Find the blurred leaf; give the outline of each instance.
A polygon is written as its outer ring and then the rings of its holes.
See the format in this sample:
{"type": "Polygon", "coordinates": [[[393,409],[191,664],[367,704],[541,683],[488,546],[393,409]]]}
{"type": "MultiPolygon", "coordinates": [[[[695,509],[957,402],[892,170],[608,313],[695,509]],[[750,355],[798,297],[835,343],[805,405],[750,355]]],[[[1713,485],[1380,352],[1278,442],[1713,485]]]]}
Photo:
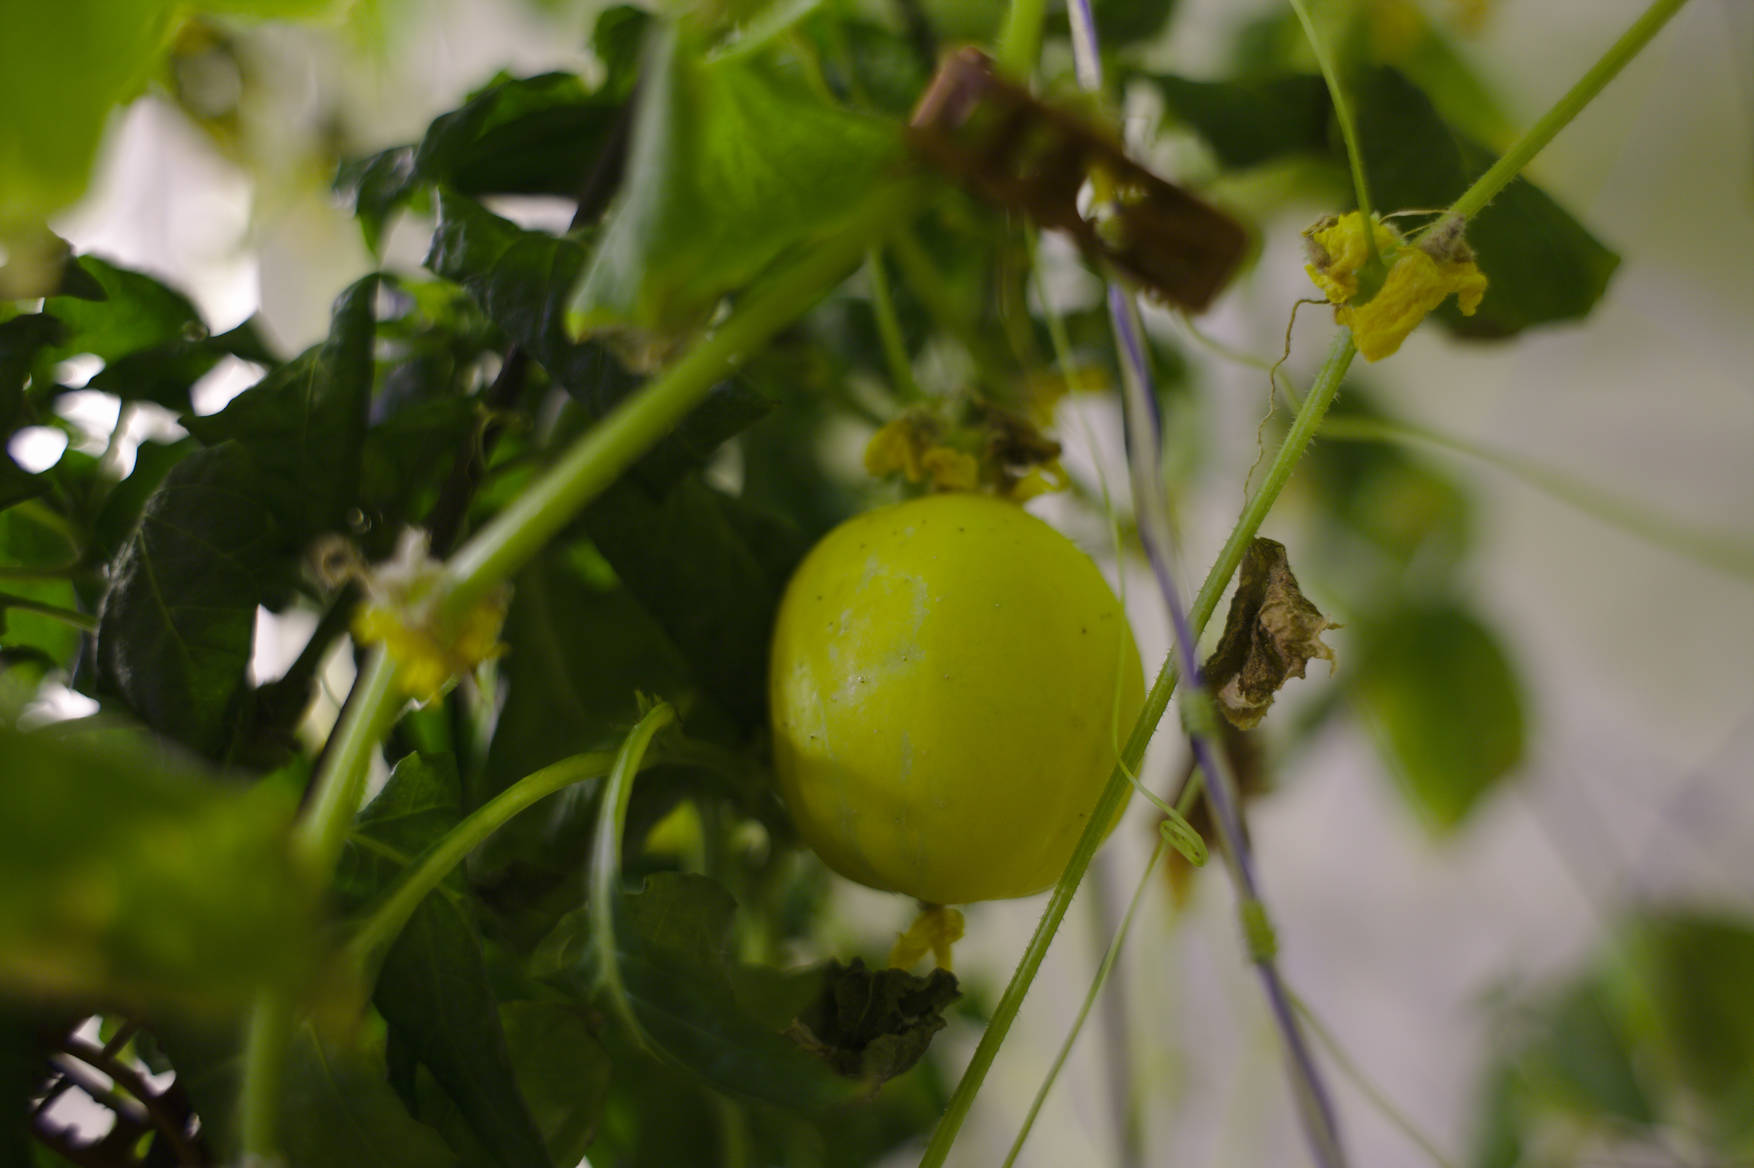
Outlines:
{"type": "Polygon", "coordinates": [[[869,1092],[913,1067],[924,1055],[936,1033],[945,1026],[943,1012],[960,996],[955,975],[938,968],[923,978],[902,969],[867,970],[857,958],[848,967],[834,962],[824,973],[819,997],[799,1016],[791,1034],[804,1048],[823,1057],[838,1074],[858,1082],[869,1092]]]}
{"type": "Polygon", "coordinates": [[[289,844],[293,802],[282,788],[223,786],[143,735],[65,722],[28,733],[0,725],[8,781],[0,785],[0,890],[0,994],[35,1001],[115,1005],[141,1014],[167,1010],[211,1018],[243,1010],[262,986],[298,987],[317,959],[316,890],[292,857],[289,844]]]}
{"type": "Polygon", "coordinates": [[[1520,685],[1494,634],[1466,609],[1450,604],[1414,604],[1359,625],[1359,665],[1348,673],[1357,707],[1376,734],[1408,803],[1428,829],[1441,836],[1459,827],[1490,790],[1507,777],[1523,758],[1526,725],[1520,685]]]}
{"type": "Polygon", "coordinates": [[[1237,729],[1250,730],[1263,718],[1278,691],[1292,678],[1304,678],[1307,661],[1318,658],[1335,664],[1334,652],[1319,639],[1324,631],[1334,627],[1302,593],[1290,569],[1284,545],[1257,536],[1246,550],[1220,642],[1201,669],[1223,716],[1237,729]]]}
{"type": "MultiPolygon", "coordinates": [[[[1439,311],[1442,321],[1453,331],[1466,336],[1503,337],[1532,326],[1586,316],[1602,295],[1620,260],[1544,192],[1523,178],[1507,186],[1469,225],[1467,239],[1491,284],[1476,315],[1463,318],[1452,302],[1439,311]]],[[[1383,210],[1443,207],[1453,200],[1496,159],[1493,153],[1447,126],[1422,92],[1393,69],[1374,69],[1356,79],[1354,88],[1360,144],[1375,201],[1383,210]]]]}
{"type": "Polygon", "coordinates": [[[99,612],[96,655],[100,682],[122,696],[145,723],[210,757],[219,757],[247,715],[247,668],[252,649],[257,605],[284,592],[293,565],[285,532],[261,496],[257,466],[242,444],[230,442],[191,454],[176,463],[149,498],[137,527],[112,564],[109,587],[99,612]]]}
{"type": "Polygon", "coordinates": [[[701,323],[722,295],[747,282],[784,250],[819,236],[874,186],[899,156],[899,134],[887,123],[824,104],[799,83],[782,79],[753,56],[704,61],[682,32],[669,27],[653,41],[630,140],[626,180],[571,305],[579,331],[630,327],[642,333],[670,336],[701,323]]]}
{"type": "MultiPolygon", "coordinates": [[[[1176,0],[1091,0],[1092,17],[1099,34],[1103,54],[1111,56],[1146,47],[1163,31],[1176,7],[1176,0]]],[[[1069,29],[1062,5],[1055,5],[1046,27],[1049,34],[1069,39],[1069,29]]]]}
{"type": "Polygon", "coordinates": [[[716,703],[747,727],[764,718],[768,641],[781,590],[804,549],[794,530],[690,477],[659,497],[625,478],[608,489],[584,512],[584,528],[629,591],[663,628],[689,663],[690,671],[716,703]]]}
{"type": "Polygon", "coordinates": [[[386,1080],[380,1060],[321,1039],[307,1025],[294,1036],[284,1074],[282,1109],[284,1116],[279,1128],[288,1168],[357,1168],[363,1164],[380,1168],[449,1168],[457,1161],[436,1132],[412,1118],[386,1080]]]}
{"type": "Polygon", "coordinates": [[[51,489],[48,480],[39,475],[25,471],[16,464],[8,454],[0,450],[0,511],[26,500],[38,497],[51,489]]]}
{"type": "Polygon", "coordinates": [[[466,397],[452,396],[416,401],[402,407],[368,431],[363,441],[359,503],[376,528],[394,532],[423,520],[452,472],[454,453],[482,424],[476,402],[466,397]]]}
{"type": "MultiPolygon", "coordinates": [[[[572,341],[564,326],[564,299],[584,264],[584,251],[573,241],[519,228],[464,196],[441,191],[438,228],[425,263],[435,273],[463,284],[491,319],[536,359],[588,413],[587,421],[601,418],[640,383],[602,344],[572,341]]],[[[721,443],[767,413],[773,403],[769,396],[740,378],[719,385],[672,431],[637,463],[632,474],[653,490],[661,490],[706,460],[721,443]]]]}
{"type": "MultiPolygon", "coordinates": [[[[382,789],[355,817],[350,841],[343,853],[336,884],[354,904],[362,904],[387,890],[428,847],[457,824],[462,817],[460,786],[453,761],[447,757],[433,758],[413,752],[397,761],[382,789]]],[[[460,872],[447,879],[446,888],[460,885],[460,872]]]]}
{"type": "Polygon", "coordinates": [[[260,490],[290,540],[299,545],[321,532],[343,529],[347,510],[357,499],[361,457],[372,383],[375,320],[373,310],[379,280],[374,274],[354,283],[335,300],[328,340],[279,368],[232,400],[221,413],[184,420],[186,428],[211,447],[235,439],[257,469],[260,490]]]}
{"type": "Polygon", "coordinates": [[[44,302],[44,312],[62,322],[65,332],[57,350],[61,357],[90,353],[109,363],[142,350],[205,340],[209,332],[197,309],[186,297],[151,276],[115,265],[94,255],[82,255],[75,261],[104,291],[101,299],[67,295],[51,297],[44,302]]]}
{"type": "MultiPolygon", "coordinates": [[[[549,73],[522,79],[502,73],[470,96],[461,107],[434,120],[417,146],[396,148],[345,164],[336,179],[337,190],[352,198],[369,246],[376,248],[386,220],[423,186],[444,185],[468,195],[515,194],[581,197],[602,166],[612,178],[616,160],[604,156],[612,148],[624,96],[613,82],[593,94],[575,74],[549,73]]],[[[614,183],[604,182],[605,194],[614,183]]]]}
{"type": "Polygon", "coordinates": [[[124,401],[139,400],[150,401],[182,414],[191,411],[190,388],[229,355],[264,366],[273,366],[277,361],[251,322],[246,321],[229,332],[196,340],[178,339],[133,351],[115,359],[88,381],[86,388],[113,393],[124,401]]]}
{"type": "Polygon", "coordinates": [[[1218,81],[1199,81],[1166,74],[1147,75],[1161,94],[1170,113],[1190,127],[1210,145],[1223,165],[1235,168],[1250,167],[1300,152],[1329,152],[1332,109],[1325,84],[1318,75],[1298,75],[1218,81]]]}
{"type": "Polygon", "coordinates": [[[501,1021],[520,1091],[546,1141],[550,1163],[561,1166],[578,1165],[584,1158],[596,1133],[611,1080],[612,1065],[592,1026],[575,1009],[556,1003],[537,1001],[513,1001],[501,1006],[501,1021]]]}
{"type": "Polygon", "coordinates": [[[476,934],[458,908],[436,891],[422,902],[388,952],[372,999],[398,1042],[403,1042],[442,1086],[496,1162],[508,1168],[528,1168],[549,1163],[544,1140],[520,1093],[476,934]]]}
{"type": "Polygon", "coordinates": [[[55,318],[43,313],[26,313],[0,322],[0,437],[8,437],[28,420],[24,412],[24,386],[40,356],[57,344],[65,332],[64,326],[55,318]]]}
{"type": "Polygon", "coordinates": [[[168,0],[66,0],[52,4],[12,4],[6,8],[4,37],[0,37],[0,108],[8,112],[0,121],[0,238],[35,226],[82,195],[112,106],[133,96],[146,81],[171,32],[177,7],[168,0]]]}
{"type": "MultiPolygon", "coordinates": [[[[78,550],[69,546],[64,535],[26,514],[30,508],[0,510],[0,564],[49,571],[67,567],[75,558],[78,550]]],[[[79,647],[81,635],[77,629],[55,618],[20,609],[9,609],[0,614],[0,644],[10,651],[37,651],[59,665],[69,665],[79,647]]],[[[80,603],[73,583],[50,575],[40,579],[5,580],[4,592],[57,608],[79,609],[80,603]]]]}
{"type": "MultiPolygon", "coordinates": [[[[739,1002],[731,976],[727,949],[735,900],[707,876],[660,872],[648,878],[643,891],[621,898],[615,923],[620,975],[641,1025],[666,1057],[720,1091],[812,1112],[853,1098],[857,1085],[835,1075],[829,1067],[762,1022],[739,1002]]],[[[592,993],[597,977],[583,909],[562,919],[536,956],[533,973],[554,979],[582,994],[592,993]]]]}
{"type": "MultiPolygon", "coordinates": [[[[1504,337],[1529,327],[1582,317],[1599,301],[1619,259],[1545,193],[1524,179],[1517,179],[1469,224],[1467,238],[1491,284],[1476,315],[1464,318],[1452,301],[1437,314],[1449,330],[1463,336],[1504,337]]],[[[1495,154],[1447,124],[1422,90],[1393,67],[1360,69],[1350,80],[1361,152],[1378,213],[1406,209],[1437,209],[1449,204],[1495,161],[1495,154]]],[[[1342,140],[1327,128],[1333,113],[1319,76],[1294,75],[1199,83],[1171,76],[1143,74],[1163,92],[1166,103],[1204,137],[1227,165],[1244,166],[1321,148],[1338,167],[1346,165],[1342,140]]]]}

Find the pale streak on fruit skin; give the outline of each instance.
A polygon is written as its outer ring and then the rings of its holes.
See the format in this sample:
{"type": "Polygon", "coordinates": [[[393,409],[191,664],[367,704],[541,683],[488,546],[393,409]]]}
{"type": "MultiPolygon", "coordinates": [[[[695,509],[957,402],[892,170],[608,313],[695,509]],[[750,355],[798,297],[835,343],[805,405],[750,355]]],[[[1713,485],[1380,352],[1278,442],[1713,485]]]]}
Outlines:
{"type": "Polygon", "coordinates": [[[782,793],[804,838],[831,867],[860,882],[944,904],[1026,895],[1047,887],[1058,876],[1115,761],[1115,684],[1121,687],[1117,733],[1125,735],[1143,700],[1142,672],[1123,613],[1095,565],[1068,540],[1015,505],[976,494],[935,495],[857,517],[829,534],[799,567],[780,609],[770,679],[777,772],[782,793]]]}

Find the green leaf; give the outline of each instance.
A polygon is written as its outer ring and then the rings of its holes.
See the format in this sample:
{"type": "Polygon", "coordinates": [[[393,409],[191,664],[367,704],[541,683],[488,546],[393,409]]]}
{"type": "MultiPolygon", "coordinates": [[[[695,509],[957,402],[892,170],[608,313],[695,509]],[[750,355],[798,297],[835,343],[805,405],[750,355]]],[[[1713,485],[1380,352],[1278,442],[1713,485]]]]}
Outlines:
{"type": "Polygon", "coordinates": [[[335,183],[338,190],[353,200],[369,245],[376,248],[386,220],[425,186],[444,185],[469,195],[518,194],[581,197],[602,169],[612,173],[613,160],[607,160],[625,96],[614,84],[591,93],[575,74],[549,73],[523,79],[502,74],[471,95],[461,107],[434,120],[417,146],[395,148],[343,165],[335,183]]]}
{"type": "Polygon", "coordinates": [[[1359,663],[1349,674],[1357,707],[1376,735],[1405,798],[1427,828],[1440,836],[1458,828],[1488,793],[1520,764],[1525,747],[1525,720],[1521,686],[1495,635],[1470,612],[1454,604],[1413,605],[1361,625],[1359,663]]]}
{"type": "Polygon", "coordinates": [[[1332,108],[1324,81],[1317,75],[1300,75],[1218,81],[1200,81],[1157,73],[1147,77],[1162,95],[1169,112],[1203,137],[1226,167],[1245,168],[1299,153],[1329,152],[1332,108]]]}
{"type": "Polygon", "coordinates": [[[297,988],[310,975],[317,957],[316,889],[290,853],[293,800],[283,788],[226,786],[139,734],[72,723],[26,732],[0,725],[7,775],[0,792],[0,993],[26,1000],[114,1005],[143,1015],[166,1010],[199,1017],[222,1017],[243,1009],[263,987],[297,988]]]}
{"type": "Polygon", "coordinates": [[[68,0],[49,5],[19,4],[7,6],[4,37],[0,37],[0,129],[0,238],[40,225],[41,221],[77,199],[83,192],[112,106],[133,96],[146,81],[172,29],[177,6],[167,0],[68,0]]]}
{"type": "Polygon", "coordinates": [[[147,724],[210,757],[219,757],[246,717],[247,679],[257,605],[284,593],[293,565],[284,531],[260,492],[257,466],[242,444],[231,442],[183,457],[165,476],[148,501],[135,530],[111,566],[109,587],[100,610],[96,652],[100,683],[121,696],[147,724]]]}
{"type": "MultiPolygon", "coordinates": [[[[660,873],[649,877],[642,891],[620,899],[615,932],[621,978],[640,1024],[666,1058],[721,1091],[808,1112],[853,1099],[858,1088],[755,1016],[738,998],[727,952],[735,901],[714,880],[692,874],[660,873]]],[[[533,960],[533,972],[588,996],[597,981],[584,909],[564,917],[533,960]]]]}
{"type": "Polygon", "coordinates": [[[93,354],[107,363],[142,350],[205,340],[209,331],[194,305],[183,295],[150,276],[118,266],[91,254],[78,257],[76,265],[94,280],[104,292],[101,300],[69,295],[50,297],[44,303],[44,311],[62,323],[66,331],[57,351],[60,355],[93,354]]]}
{"type": "Polygon", "coordinates": [[[691,477],[659,496],[625,479],[608,489],[584,514],[584,528],[632,595],[657,620],[688,661],[691,673],[718,705],[747,727],[764,718],[768,645],[773,616],[786,580],[805,549],[794,530],[691,477]]]}
{"type": "MultiPolygon", "coordinates": [[[[31,508],[0,510],[0,563],[50,572],[70,565],[78,550],[69,546],[64,534],[29,515],[31,508]]],[[[64,622],[48,616],[21,609],[9,609],[0,614],[0,642],[9,652],[37,651],[60,666],[70,664],[80,645],[80,632],[64,622]]],[[[72,582],[50,576],[40,579],[5,580],[3,591],[21,598],[59,608],[78,609],[81,603],[72,582]]]]}
{"type": "Polygon", "coordinates": [[[347,510],[357,499],[361,459],[373,378],[374,304],[379,282],[375,274],[350,285],[335,302],[328,340],[274,371],[212,416],[184,419],[184,426],[210,447],[234,439],[257,468],[260,490],[290,540],[300,544],[321,532],[343,529],[347,510]]]}
{"type": "MultiPolygon", "coordinates": [[[[521,229],[461,195],[440,191],[438,228],[425,264],[435,273],[463,284],[489,317],[543,366],[587,412],[586,422],[601,418],[641,383],[603,346],[594,342],[573,342],[564,326],[564,298],[585,263],[582,247],[570,240],[521,229]]],[[[699,406],[636,465],[631,473],[653,490],[661,490],[704,461],[724,441],[766,414],[773,406],[770,396],[738,378],[716,387],[699,406]]]]}
{"type": "Polygon", "coordinates": [[[381,1060],[320,1038],[307,1025],[295,1035],[285,1069],[281,1104],[283,1117],[279,1127],[288,1168],[356,1168],[360,1165],[388,1168],[450,1168],[457,1160],[436,1132],[412,1118],[387,1081],[381,1060]]]}
{"type": "Polygon", "coordinates": [[[65,333],[64,326],[55,318],[42,313],[27,313],[0,322],[0,437],[8,437],[27,421],[24,410],[24,385],[41,355],[54,347],[65,333]]]}
{"type": "Polygon", "coordinates": [[[545,1141],[520,1093],[478,939],[459,909],[435,891],[417,909],[386,955],[373,1000],[395,1037],[434,1075],[496,1162],[510,1168],[548,1164],[545,1141]]]}
{"type": "Polygon", "coordinates": [[[563,1004],[539,1001],[513,1001],[500,1006],[501,1022],[520,1092],[545,1140],[551,1162],[557,1165],[576,1165],[583,1160],[597,1132],[613,1070],[608,1054],[597,1039],[593,1027],[578,1011],[563,1004]]]}
{"type": "Polygon", "coordinates": [[[225,333],[196,340],[180,338],[127,353],[110,362],[87,382],[86,388],[112,393],[126,401],[149,401],[181,413],[192,411],[190,388],[229,355],[264,366],[272,366],[277,362],[251,321],[225,333]]]}
{"type": "MultiPolygon", "coordinates": [[[[1544,192],[1524,179],[1517,179],[1469,224],[1467,239],[1491,284],[1476,315],[1464,318],[1451,302],[1439,314],[1451,331],[1467,336],[1504,337],[1528,327],[1586,316],[1604,292],[1620,259],[1544,192]]],[[[1496,159],[1492,152],[1447,126],[1422,92],[1393,69],[1375,69],[1358,78],[1354,86],[1359,138],[1374,199],[1382,210],[1443,207],[1453,200],[1496,159]]]]}
{"type": "Polygon", "coordinates": [[[900,156],[897,126],[825,104],[799,82],[783,77],[754,55],[705,60],[674,26],[655,36],[634,121],[623,188],[571,306],[580,332],[614,327],[667,337],[702,323],[722,295],[747,283],[781,252],[821,236],[879,181],[900,156]]]}
{"type": "Polygon", "coordinates": [[[42,476],[24,470],[17,465],[8,454],[0,451],[0,512],[18,503],[43,495],[51,488],[48,480],[42,476]]]}
{"type": "MultiPolygon", "coordinates": [[[[397,762],[383,788],[355,818],[349,846],[344,850],[335,884],[357,906],[386,891],[429,847],[462,819],[460,785],[453,760],[448,757],[432,758],[413,752],[397,762]]],[[[445,886],[453,889],[461,885],[461,873],[452,873],[445,886]]]]}

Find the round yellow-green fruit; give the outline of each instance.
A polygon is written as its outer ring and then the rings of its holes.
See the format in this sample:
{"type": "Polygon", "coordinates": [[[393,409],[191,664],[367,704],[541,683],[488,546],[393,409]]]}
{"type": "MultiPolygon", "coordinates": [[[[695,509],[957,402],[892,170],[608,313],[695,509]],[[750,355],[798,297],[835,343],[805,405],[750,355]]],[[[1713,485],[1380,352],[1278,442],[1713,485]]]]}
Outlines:
{"type": "Polygon", "coordinates": [[[1066,537],[1013,503],[982,495],[955,493],[929,496],[859,515],[829,533],[805,558],[787,588],[779,610],[771,655],[770,706],[779,790],[804,841],[835,871],[871,887],[901,892],[938,905],[1031,895],[1054,883],[1082,832],[1143,700],[1142,671],[1125,613],[1094,563],[1066,537]]]}

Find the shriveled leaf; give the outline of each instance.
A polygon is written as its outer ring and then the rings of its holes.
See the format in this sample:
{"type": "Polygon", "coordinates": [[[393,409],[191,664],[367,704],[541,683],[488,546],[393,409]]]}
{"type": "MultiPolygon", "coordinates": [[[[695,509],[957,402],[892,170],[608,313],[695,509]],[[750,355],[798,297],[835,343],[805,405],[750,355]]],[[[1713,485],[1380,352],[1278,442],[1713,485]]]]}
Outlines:
{"type": "Polygon", "coordinates": [[[1246,551],[1220,643],[1201,668],[1223,715],[1238,729],[1248,730],[1258,724],[1287,680],[1304,677],[1307,661],[1318,658],[1335,664],[1334,652],[1319,639],[1324,631],[1336,627],[1301,593],[1282,544],[1257,537],[1246,551]]]}
{"type": "Polygon", "coordinates": [[[1494,787],[1507,778],[1523,758],[1526,730],[1521,686],[1494,633],[1469,611],[1453,604],[1410,605],[1361,627],[1358,663],[1349,673],[1354,699],[1382,746],[1387,761],[1413,811],[1430,831],[1442,835],[1457,829],[1494,787]]]}
{"type": "Polygon", "coordinates": [[[673,26],[660,31],[652,43],[634,121],[624,185],[571,305],[576,330],[628,329],[665,338],[701,323],[722,295],[746,283],[783,251],[821,236],[871,189],[901,154],[897,126],[831,106],[754,55],[705,59],[688,34],[673,26]]]}
{"type": "Polygon", "coordinates": [[[227,785],[143,735],[73,723],[24,732],[0,725],[0,749],[7,762],[0,791],[0,994],[32,1001],[111,1005],[144,1013],[166,1011],[212,1018],[239,1013],[264,986],[292,989],[310,974],[318,954],[317,889],[291,853],[292,800],[284,789],[227,785]]]}
{"type": "Polygon", "coordinates": [[[800,1015],[789,1032],[802,1047],[823,1058],[839,1074],[862,1084],[869,1092],[911,1068],[923,1057],[936,1033],[945,1026],[944,1012],[960,995],[954,975],[940,968],[923,977],[901,969],[868,970],[858,958],[849,965],[831,964],[824,974],[819,997],[800,1015]]]}

